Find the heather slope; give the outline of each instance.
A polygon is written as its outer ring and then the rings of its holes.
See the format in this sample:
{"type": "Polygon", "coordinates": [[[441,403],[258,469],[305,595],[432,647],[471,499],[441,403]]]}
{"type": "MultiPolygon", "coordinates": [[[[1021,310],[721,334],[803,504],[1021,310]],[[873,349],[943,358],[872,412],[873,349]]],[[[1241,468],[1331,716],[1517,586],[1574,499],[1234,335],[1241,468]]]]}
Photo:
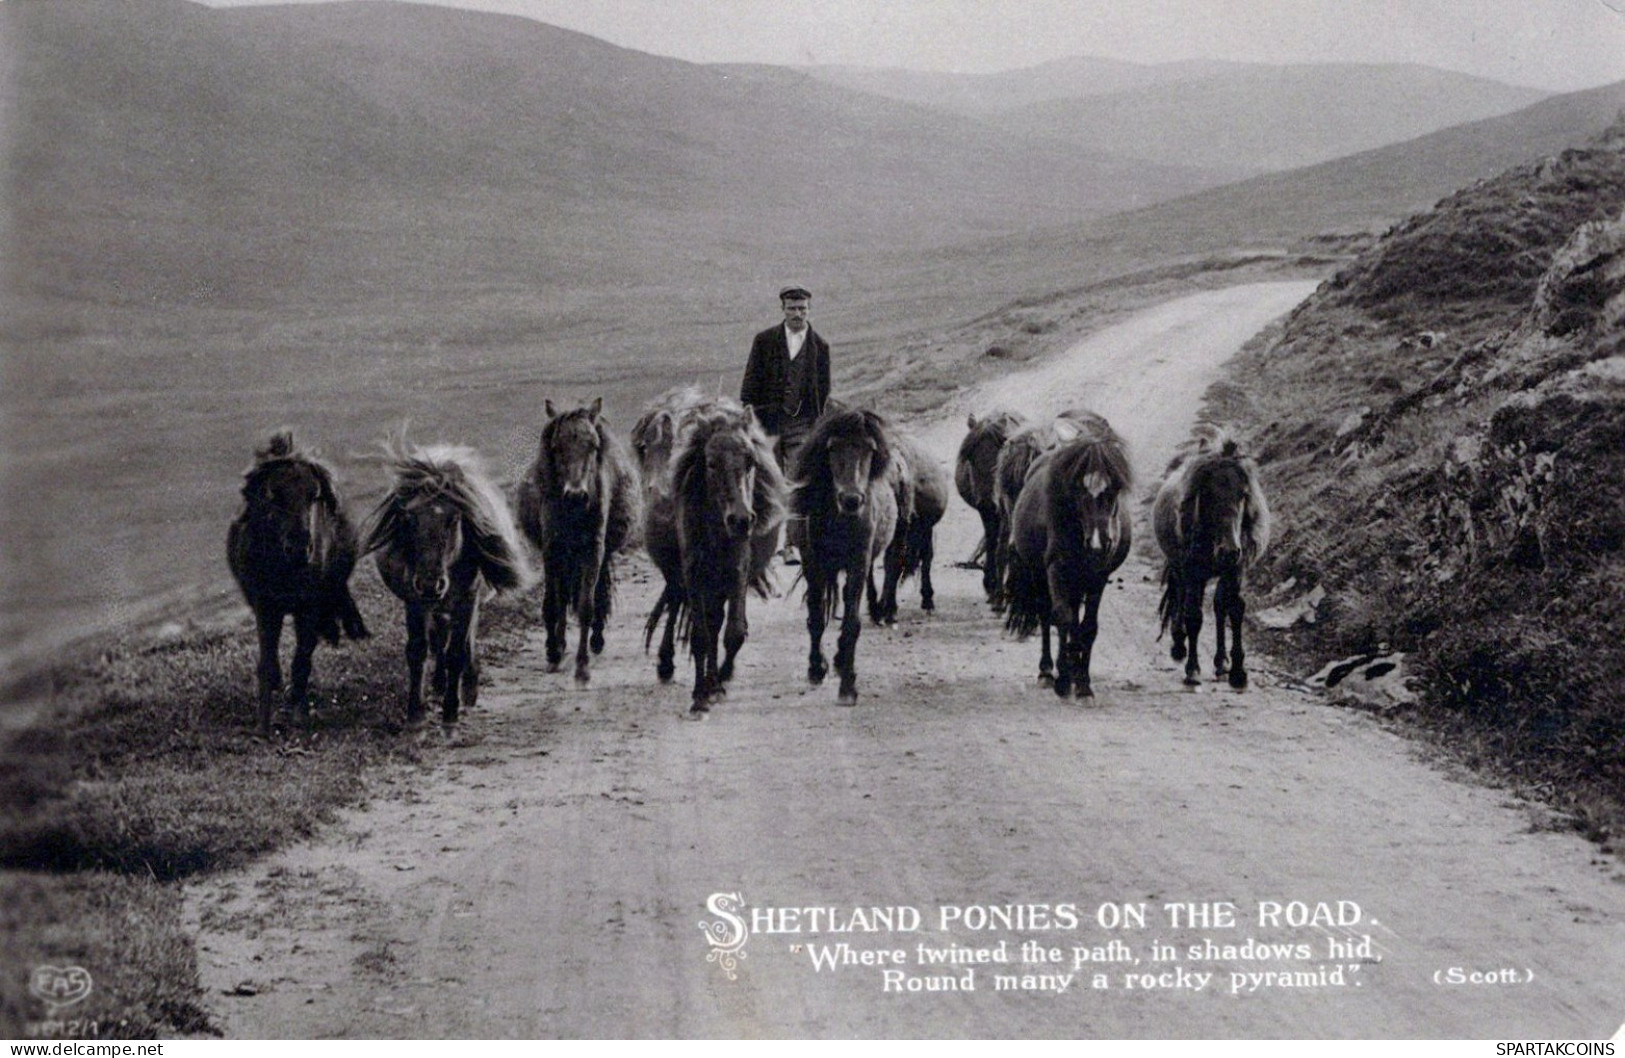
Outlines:
{"type": "Polygon", "coordinates": [[[1472,185],[1394,228],[1294,314],[1276,341],[1258,345],[1236,362],[1215,411],[1248,419],[1282,527],[1261,579],[1270,603],[1325,591],[1308,619],[1285,632],[1286,644],[1318,659],[1389,648],[1415,653],[1430,718],[1460,730],[1489,757],[1556,786],[1600,837],[1625,801],[1625,717],[1617,693],[1625,678],[1625,614],[1619,587],[1625,564],[1625,125],[1599,138],[1472,185]]]}

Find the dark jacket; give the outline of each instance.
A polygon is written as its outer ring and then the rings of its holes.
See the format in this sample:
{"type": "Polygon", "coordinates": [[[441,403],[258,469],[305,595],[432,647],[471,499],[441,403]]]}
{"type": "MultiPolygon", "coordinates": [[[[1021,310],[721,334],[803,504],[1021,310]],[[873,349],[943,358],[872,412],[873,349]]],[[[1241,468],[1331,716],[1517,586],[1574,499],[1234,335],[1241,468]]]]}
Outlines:
{"type": "Polygon", "coordinates": [[[807,388],[803,394],[787,393],[790,364],[785,326],[781,324],[758,333],[754,338],[741,389],[741,402],[754,408],[757,417],[768,433],[779,434],[787,413],[797,411],[797,396],[801,397],[797,418],[812,420],[822,413],[830,393],[830,356],[828,344],[810,328],[798,359],[810,357],[805,376],[807,388]]]}

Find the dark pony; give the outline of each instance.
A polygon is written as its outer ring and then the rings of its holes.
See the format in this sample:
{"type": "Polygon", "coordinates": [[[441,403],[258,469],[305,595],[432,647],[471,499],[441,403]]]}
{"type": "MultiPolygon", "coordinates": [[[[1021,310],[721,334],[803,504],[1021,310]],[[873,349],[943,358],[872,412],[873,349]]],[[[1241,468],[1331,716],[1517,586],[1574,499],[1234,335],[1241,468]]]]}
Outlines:
{"type": "Polygon", "coordinates": [[[821,683],[828,670],[821,646],[823,633],[838,600],[841,604],[841,629],[834,664],[840,679],[838,701],[849,706],[857,702],[855,652],[861,628],[860,602],[874,561],[889,546],[897,524],[897,495],[888,428],[879,415],[867,410],[838,410],[821,416],[797,455],[793,472],[792,514],[805,519],[804,540],[799,541],[805,580],[810,642],[808,677],[813,684],[821,683]]]}
{"type": "Polygon", "coordinates": [[[479,664],[475,652],[480,604],[486,589],[497,592],[523,589],[533,581],[523,546],[505,499],[481,468],[477,455],[467,448],[445,445],[410,447],[402,440],[386,445],[386,465],[391,474],[391,490],[372,513],[362,546],[364,553],[376,552],[376,566],[385,584],[405,605],[408,679],[407,721],[416,724],[423,717],[422,677],[425,660],[433,651],[432,690],[442,695],[442,722],[455,723],[462,703],[472,708],[477,700],[479,664]]]}
{"type": "Polygon", "coordinates": [[[328,468],[296,448],[291,431],[280,431],[255,453],[255,463],[246,471],[241,493],[246,505],[228,530],[227,553],[229,567],[256,619],[259,643],[257,727],[262,737],[270,733],[273,701],[283,683],[278,650],[285,616],[293,615],[296,640],[287,698],[281,713],[294,715],[301,724],[308,720],[308,687],[313,655],[319,638],[337,646],[341,633],[358,640],[369,634],[347,586],[357,558],[356,534],[339,504],[328,468]]]}
{"type": "Polygon", "coordinates": [[[912,439],[894,430],[890,434],[894,467],[892,472],[898,507],[897,527],[883,559],[884,585],[877,598],[872,582],[869,591],[870,614],[876,624],[894,624],[897,612],[897,590],[900,583],[917,572],[920,578],[922,610],[934,611],[934,590],[931,578],[931,566],[934,554],[934,530],[946,511],[949,493],[948,474],[912,439]]]}
{"type": "Polygon", "coordinates": [[[1026,424],[1025,417],[1013,412],[998,411],[979,419],[973,414],[967,418],[968,433],[961,444],[956,459],[954,482],[959,495],[980,517],[984,531],[981,546],[984,591],[990,604],[996,612],[1002,612],[1004,607],[1000,541],[1004,538],[1002,519],[995,488],[995,473],[998,457],[1010,435],[1026,424]]]}
{"type": "Polygon", "coordinates": [[[1011,432],[1000,449],[995,463],[993,493],[1001,531],[994,560],[1001,570],[1007,570],[1010,557],[1012,514],[1030,469],[1040,456],[1060,444],[1076,439],[1085,431],[1111,430],[1104,419],[1095,413],[1081,409],[1067,409],[1049,420],[1025,425],[1011,432]]]}
{"type": "Polygon", "coordinates": [[[1189,457],[1173,464],[1153,503],[1153,529],[1165,557],[1163,576],[1164,591],[1159,607],[1162,631],[1173,630],[1172,659],[1185,661],[1185,684],[1199,683],[1198,639],[1202,623],[1202,607],[1207,581],[1215,577],[1214,614],[1216,629],[1215,678],[1228,675],[1229,686],[1241,690],[1248,684],[1242,640],[1243,599],[1242,584],[1246,568],[1266,551],[1270,532],[1270,515],[1254,463],[1240,454],[1235,442],[1210,429],[1189,457]],[[1232,639],[1228,659],[1225,635],[1227,621],[1232,639]]]}
{"type": "Polygon", "coordinates": [[[685,612],[682,564],[677,531],[675,498],[673,494],[671,465],[677,438],[684,426],[699,417],[723,413],[725,403],[738,410],[739,406],[725,399],[707,397],[700,389],[691,385],[670,389],[652,401],[630,432],[630,442],[643,486],[643,539],[650,558],[663,578],[663,588],[645,623],[645,650],[649,648],[663,616],[666,624],[659,649],[656,672],[661,682],[668,682],[675,674],[675,638],[681,615],[685,612]]]}
{"type": "Polygon", "coordinates": [[[560,415],[549,400],[544,404],[548,420],[541,432],[538,454],[519,486],[520,525],[542,554],[544,573],[544,618],[547,661],[551,672],[559,669],[564,653],[568,611],[574,611],[580,627],[574,679],[583,684],[589,681],[589,651],[600,654],[604,645],[603,631],[612,606],[612,558],[620,549],[636,544],[642,516],[637,472],[627,452],[601,416],[602,398],[560,415]]]}
{"type": "Polygon", "coordinates": [[[1098,422],[1034,460],[1011,516],[1011,545],[1007,575],[1007,628],[1024,637],[1039,627],[1043,633],[1039,679],[1042,684],[1051,681],[1050,623],[1059,630],[1059,664],[1052,681],[1058,696],[1092,697],[1089,670],[1101,599],[1110,576],[1123,562],[1131,545],[1130,467],[1123,441],[1097,416],[1098,422]]]}
{"type": "Polygon", "coordinates": [[[691,713],[702,714],[723,694],[748,631],[747,588],[766,599],[772,587],[769,571],[786,513],[786,486],[773,452],[773,445],[750,409],[719,399],[708,413],[689,418],[679,434],[671,466],[682,592],[676,606],[687,608],[695,676],[691,713]],[[725,656],[718,663],[719,635],[725,656]]]}

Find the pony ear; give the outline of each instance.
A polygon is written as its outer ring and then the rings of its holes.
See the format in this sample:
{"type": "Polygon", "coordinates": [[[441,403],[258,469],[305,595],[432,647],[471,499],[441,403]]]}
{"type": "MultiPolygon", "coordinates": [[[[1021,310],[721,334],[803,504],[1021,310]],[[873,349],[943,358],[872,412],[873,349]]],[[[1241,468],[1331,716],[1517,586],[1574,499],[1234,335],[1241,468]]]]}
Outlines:
{"type": "Polygon", "coordinates": [[[558,415],[553,404],[549,398],[544,401],[544,408],[547,418],[551,420],[558,415]]]}
{"type": "Polygon", "coordinates": [[[603,401],[601,396],[594,400],[589,409],[589,416],[591,420],[596,421],[602,411],[603,401]]]}
{"type": "Polygon", "coordinates": [[[967,417],[967,428],[973,430],[978,426],[977,419],[974,413],[970,413],[967,417]]]}

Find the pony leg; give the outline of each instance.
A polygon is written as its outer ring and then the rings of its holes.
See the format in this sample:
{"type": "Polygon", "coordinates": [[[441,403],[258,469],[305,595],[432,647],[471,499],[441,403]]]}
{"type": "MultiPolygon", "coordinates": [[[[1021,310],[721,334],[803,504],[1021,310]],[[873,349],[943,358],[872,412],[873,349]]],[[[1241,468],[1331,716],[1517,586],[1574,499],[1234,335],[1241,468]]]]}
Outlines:
{"type": "Polygon", "coordinates": [[[998,517],[996,510],[991,511],[985,508],[977,508],[984,529],[983,540],[983,576],[982,581],[986,598],[996,612],[1002,610],[1002,587],[999,577],[1000,569],[997,561],[998,517]]]}
{"type": "Polygon", "coordinates": [[[1090,674],[1093,647],[1099,628],[1098,613],[1105,586],[1103,582],[1098,589],[1092,587],[1087,591],[1084,602],[1084,614],[1078,633],[1076,654],[1077,664],[1074,693],[1077,698],[1093,698],[1090,674]]]}
{"type": "Polygon", "coordinates": [[[600,568],[594,591],[593,619],[590,646],[593,654],[601,654],[605,645],[604,628],[611,609],[611,596],[612,582],[609,556],[606,555],[600,568]]]}
{"type": "Polygon", "coordinates": [[[1047,587],[1050,603],[1048,617],[1056,626],[1058,635],[1057,668],[1054,690],[1057,696],[1064,698],[1071,696],[1076,675],[1075,657],[1077,638],[1077,617],[1076,604],[1067,601],[1067,571],[1058,564],[1051,564],[1047,566],[1047,587]]]}
{"type": "Polygon", "coordinates": [[[282,684],[282,676],[278,657],[281,632],[285,615],[280,611],[269,609],[256,609],[256,618],[259,646],[259,659],[256,672],[257,692],[257,729],[262,738],[270,735],[274,699],[282,684]]]}
{"type": "Polygon", "coordinates": [[[1055,682],[1055,670],[1051,644],[1051,624],[1048,614],[1040,615],[1041,637],[1041,651],[1039,665],[1038,683],[1040,687],[1053,687],[1055,682]]]}
{"type": "Polygon", "coordinates": [[[408,603],[406,607],[406,657],[408,674],[407,715],[408,724],[416,724],[422,720],[424,709],[422,697],[422,680],[423,668],[428,652],[428,615],[421,604],[408,603]]]}
{"type": "Polygon", "coordinates": [[[843,593],[844,605],[840,632],[834,666],[840,678],[838,702],[844,705],[855,705],[857,701],[855,656],[856,646],[861,633],[862,625],[859,596],[864,582],[854,571],[848,570],[843,593]]]}
{"type": "Polygon", "coordinates": [[[714,601],[708,592],[691,592],[690,605],[691,629],[690,633],[691,653],[694,661],[695,679],[692,694],[691,713],[708,713],[715,683],[717,622],[713,618],[714,601]]]}
{"type": "Polygon", "coordinates": [[[1226,676],[1229,668],[1226,647],[1227,624],[1226,620],[1229,603],[1228,596],[1231,586],[1230,575],[1221,573],[1216,580],[1213,601],[1213,610],[1215,634],[1214,679],[1226,676]]]}
{"type": "Polygon", "coordinates": [[[926,528],[921,533],[918,541],[919,571],[921,590],[921,604],[923,611],[934,612],[934,589],[931,577],[931,568],[934,556],[934,528],[926,528]]]}
{"type": "Polygon", "coordinates": [[[807,625],[810,640],[809,655],[808,682],[814,685],[822,684],[828,668],[821,644],[827,621],[827,591],[826,576],[821,569],[815,570],[815,562],[804,559],[804,567],[806,584],[805,599],[808,610],[807,625]]]}
{"type": "Polygon", "coordinates": [[[735,660],[737,655],[748,637],[747,592],[745,572],[742,568],[735,580],[735,586],[728,603],[724,640],[725,655],[717,676],[717,691],[725,694],[727,684],[733,676],[735,660]]]}
{"type": "Polygon", "coordinates": [[[1171,614],[1172,640],[1170,651],[1170,658],[1175,661],[1184,661],[1187,653],[1183,593],[1183,585],[1178,573],[1170,569],[1170,580],[1167,592],[1167,605],[1171,614]]]}
{"type": "Polygon", "coordinates": [[[295,651],[290,667],[288,708],[297,722],[306,723],[309,717],[308,698],[308,687],[313,665],[313,656],[319,640],[321,619],[313,614],[295,614],[294,621],[296,642],[295,651]]]}
{"type": "Polygon", "coordinates": [[[445,650],[445,679],[441,720],[444,725],[458,722],[462,699],[466,695],[471,707],[477,692],[477,669],[473,657],[477,596],[471,586],[468,599],[458,603],[449,617],[445,650]]]}
{"type": "Polygon", "coordinates": [[[584,567],[590,571],[579,588],[577,596],[578,642],[576,656],[575,679],[578,684],[587,684],[590,679],[590,644],[594,636],[594,630],[598,629],[596,637],[601,647],[602,637],[598,606],[600,562],[595,561],[584,567]]]}
{"type": "Polygon", "coordinates": [[[565,592],[562,578],[550,567],[546,574],[543,603],[543,617],[546,641],[545,645],[547,665],[550,672],[557,672],[561,666],[564,650],[565,620],[565,592]]]}
{"type": "MultiPolygon", "coordinates": [[[[664,606],[666,615],[665,626],[657,656],[657,677],[663,683],[668,682],[673,678],[675,671],[675,637],[682,596],[679,589],[668,583],[660,601],[651,617],[651,621],[658,622],[661,607],[664,606]]],[[[653,625],[647,630],[652,633],[653,625]]]]}
{"type": "Polygon", "coordinates": [[[1188,652],[1186,660],[1184,683],[1191,686],[1199,685],[1200,672],[1198,644],[1203,620],[1202,605],[1205,588],[1205,578],[1193,578],[1183,585],[1181,604],[1182,610],[1182,623],[1185,630],[1188,652]]]}
{"type": "Polygon", "coordinates": [[[903,566],[905,545],[903,535],[898,533],[882,555],[883,586],[877,602],[873,588],[872,566],[868,574],[870,586],[869,595],[871,620],[877,625],[895,625],[897,610],[896,596],[903,566]]]}
{"type": "Polygon", "coordinates": [[[447,650],[449,631],[449,613],[436,607],[429,610],[427,617],[429,657],[432,662],[431,693],[436,696],[442,696],[446,693],[447,679],[447,650]]]}
{"type": "Polygon", "coordinates": [[[1236,690],[1245,689],[1248,684],[1248,677],[1244,663],[1245,657],[1242,644],[1242,628],[1245,611],[1245,604],[1241,591],[1241,576],[1238,572],[1229,595],[1229,615],[1232,631],[1232,665],[1229,677],[1229,685],[1236,690]]]}

